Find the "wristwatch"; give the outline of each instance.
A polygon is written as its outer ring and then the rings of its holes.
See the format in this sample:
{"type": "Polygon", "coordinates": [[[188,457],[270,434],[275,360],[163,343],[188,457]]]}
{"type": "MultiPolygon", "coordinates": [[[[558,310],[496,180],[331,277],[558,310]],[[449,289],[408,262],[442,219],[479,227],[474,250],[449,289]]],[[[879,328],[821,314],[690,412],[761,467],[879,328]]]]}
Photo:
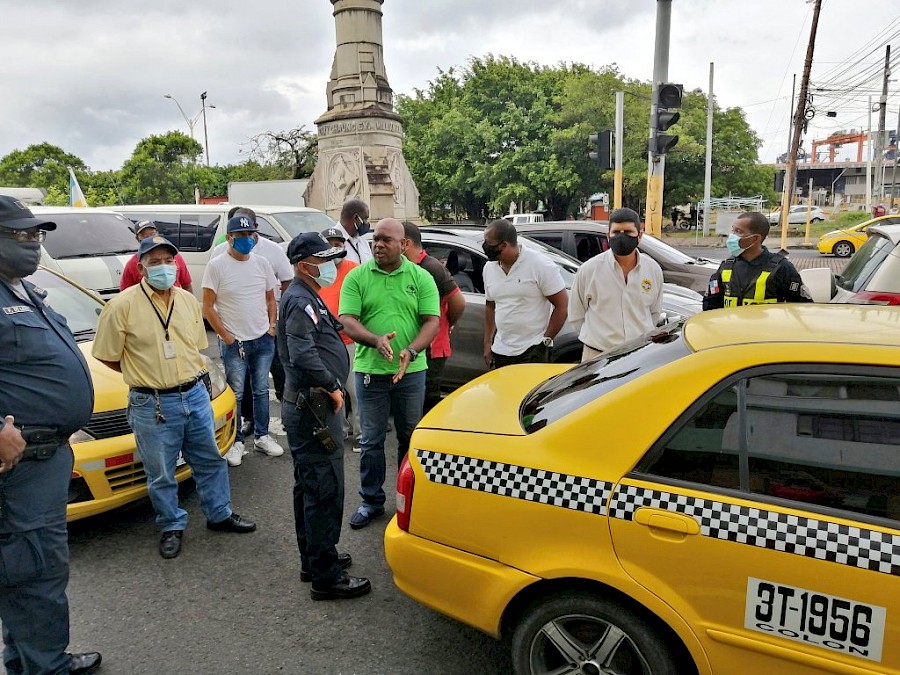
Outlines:
{"type": "Polygon", "coordinates": [[[553,348],[554,344],[553,338],[545,336],[542,340],[542,343],[545,347],[549,348],[553,348]]]}
{"type": "Polygon", "coordinates": [[[414,349],[410,347],[407,347],[406,350],[410,355],[410,362],[414,361],[417,357],[419,352],[414,349]]]}

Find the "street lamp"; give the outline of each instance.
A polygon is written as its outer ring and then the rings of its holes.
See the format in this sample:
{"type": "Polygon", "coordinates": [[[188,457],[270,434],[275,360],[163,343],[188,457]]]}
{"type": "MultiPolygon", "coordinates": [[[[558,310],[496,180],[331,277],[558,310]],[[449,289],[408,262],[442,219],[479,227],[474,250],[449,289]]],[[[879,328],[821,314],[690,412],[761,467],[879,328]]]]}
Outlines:
{"type": "Polygon", "coordinates": [[[183,108],[175,97],[169,94],[165,94],[164,97],[173,101],[176,105],[183,118],[188,126],[191,138],[194,139],[194,128],[202,115],[203,121],[205,145],[206,165],[209,166],[209,161],[208,140],[206,118],[206,109],[209,108],[213,109],[217,106],[206,104],[207,92],[203,92],[200,96],[201,102],[201,110],[193,117],[188,117],[183,108]]]}
{"type": "Polygon", "coordinates": [[[192,118],[189,118],[176,98],[169,94],[165,94],[164,97],[174,102],[183,117],[189,128],[189,130],[192,140],[194,137],[194,126],[197,122],[201,113],[199,113],[192,118]]]}

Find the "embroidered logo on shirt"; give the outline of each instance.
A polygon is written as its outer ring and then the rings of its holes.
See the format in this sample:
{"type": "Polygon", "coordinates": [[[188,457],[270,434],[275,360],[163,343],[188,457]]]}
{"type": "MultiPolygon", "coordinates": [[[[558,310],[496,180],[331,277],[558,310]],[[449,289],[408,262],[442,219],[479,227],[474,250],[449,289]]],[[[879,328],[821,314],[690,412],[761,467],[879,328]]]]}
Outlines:
{"type": "Polygon", "coordinates": [[[309,304],[307,304],[304,309],[308,316],[313,320],[314,324],[318,324],[319,320],[318,314],[314,308],[309,304]]]}
{"type": "Polygon", "coordinates": [[[406,292],[411,295],[415,295],[417,294],[417,290],[416,286],[412,284],[408,284],[406,288],[406,292]]]}
{"type": "Polygon", "coordinates": [[[647,293],[652,291],[653,286],[652,281],[648,278],[644,278],[641,282],[641,287],[643,292],[647,293]]]}
{"type": "Polygon", "coordinates": [[[3,312],[7,315],[15,315],[13,314],[32,312],[32,310],[29,306],[19,305],[17,306],[11,306],[3,308],[3,312]]]}

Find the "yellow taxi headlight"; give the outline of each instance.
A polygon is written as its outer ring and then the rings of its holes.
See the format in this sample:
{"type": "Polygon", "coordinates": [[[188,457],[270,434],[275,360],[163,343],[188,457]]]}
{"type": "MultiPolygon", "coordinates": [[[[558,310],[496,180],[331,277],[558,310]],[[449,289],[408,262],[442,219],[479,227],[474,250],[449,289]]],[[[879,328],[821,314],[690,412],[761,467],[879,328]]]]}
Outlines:
{"type": "Polygon", "coordinates": [[[205,366],[209,373],[212,387],[212,398],[214,399],[221,395],[227,389],[227,383],[224,370],[221,365],[214,362],[208,356],[203,355],[205,366]]]}

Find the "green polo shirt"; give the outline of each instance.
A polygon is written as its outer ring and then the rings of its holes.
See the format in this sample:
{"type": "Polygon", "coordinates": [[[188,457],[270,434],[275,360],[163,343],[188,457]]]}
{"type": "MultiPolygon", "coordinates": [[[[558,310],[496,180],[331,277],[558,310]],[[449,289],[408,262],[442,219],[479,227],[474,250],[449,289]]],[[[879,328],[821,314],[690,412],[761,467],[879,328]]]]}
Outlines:
{"type": "MultiPolygon", "coordinates": [[[[436,285],[431,275],[421,267],[401,256],[401,267],[389,273],[381,270],[373,259],[350,271],[344,280],[340,294],[339,313],[357,316],[365,328],[379,336],[395,330],[397,336],[390,342],[395,357],[392,362],[381,356],[375,348],[358,344],[354,361],[354,371],[373,374],[392,374],[397,372],[399,365],[399,352],[410,344],[419,332],[421,325],[420,316],[440,316],[440,301],[436,285]]],[[[428,369],[424,349],[409,366],[406,372],[418,372],[428,369]]]]}

